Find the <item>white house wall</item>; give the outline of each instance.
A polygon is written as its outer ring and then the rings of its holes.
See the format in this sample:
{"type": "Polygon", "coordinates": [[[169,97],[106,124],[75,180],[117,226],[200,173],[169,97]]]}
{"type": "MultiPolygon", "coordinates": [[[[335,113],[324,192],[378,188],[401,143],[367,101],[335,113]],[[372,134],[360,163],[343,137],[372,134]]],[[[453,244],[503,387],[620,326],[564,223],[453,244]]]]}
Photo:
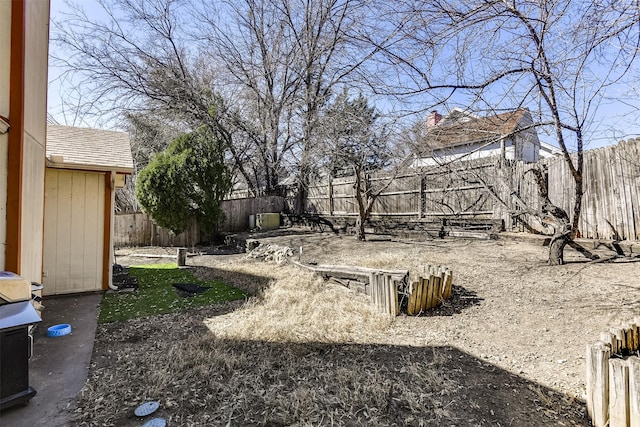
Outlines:
{"type": "MultiPolygon", "coordinates": [[[[449,148],[445,150],[439,150],[434,153],[433,157],[429,158],[419,158],[414,161],[413,167],[425,167],[445,164],[457,160],[473,160],[502,155],[502,149],[499,141],[488,145],[483,144],[469,145],[463,145],[449,148]]],[[[515,159],[515,149],[510,139],[505,142],[505,157],[508,159],[515,159]]]]}

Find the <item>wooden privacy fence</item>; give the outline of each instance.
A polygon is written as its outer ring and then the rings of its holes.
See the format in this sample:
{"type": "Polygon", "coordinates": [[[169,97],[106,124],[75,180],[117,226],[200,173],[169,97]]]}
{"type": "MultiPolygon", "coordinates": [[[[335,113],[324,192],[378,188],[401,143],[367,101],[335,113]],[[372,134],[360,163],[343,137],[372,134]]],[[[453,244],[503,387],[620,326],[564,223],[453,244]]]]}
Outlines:
{"type": "MultiPolygon", "coordinates": [[[[156,225],[147,214],[140,212],[135,213],[115,215],[114,226],[114,245],[118,247],[141,246],[191,246],[208,240],[209,236],[204,234],[195,220],[189,221],[186,231],[177,235],[166,229],[156,225]]],[[[267,212],[281,212],[284,207],[284,198],[279,196],[266,196],[254,198],[226,200],[222,202],[222,208],[225,213],[226,219],[221,228],[223,232],[243,231],[249,229],[249,216],[267,212]]]]}
{"type": "MultiPolygon", "coordinates": [[[[368,184],[372,190],[383,189],[373,207],[372,217],[426,222],[443,218],[502,220],[507,231],[524,231],[523,222],[539,231],[545,231],[545,227],[527,213],[526,208],[537,209],[540,205],[538,188],[529,169],[542,167],[548,176],[549,199],[568,213],[572,213],[575,185],[565,158],[557,157],[530,163],[489,158],[464,162],[457,162],[415,170],[408,168],[401,174],[391,175],[380,173],[369,176],[368,184]]],[[[584,152],[584,183],[583,208],[578,227],[582,237],[598,239],[640,240],[640,138],[612,146],[584,152]]],[[[353,177],[340,177],[310,186],[304,212],[327,216],[358,216],[353,177]]],[[[287,197],[287,210],[295,210],[295,197],[292,191],[287,197]]]]}
{"type": "Polygon", "coordinates": [[[640,356],[640,317],[636,317],[634,323],[629,323],[621,327],[613,328],[608,332],[602,333],[598,342],[587,346],[586,357],[586,372],[587,406],[588,412],[595,427],[640,427],[640,356]]]}
{"type": "Polygon", "coordinates": [[[202,237],[199,226],[195,220],[189,221],[186,232],[176,235],[167,229],[157,226],[146,213],[139,212],[130,214],[119,214],[115,216],[114,223],[114,239],[113,243],[115,247],[148,246],[191,246],[200,242],[202,237]]]}

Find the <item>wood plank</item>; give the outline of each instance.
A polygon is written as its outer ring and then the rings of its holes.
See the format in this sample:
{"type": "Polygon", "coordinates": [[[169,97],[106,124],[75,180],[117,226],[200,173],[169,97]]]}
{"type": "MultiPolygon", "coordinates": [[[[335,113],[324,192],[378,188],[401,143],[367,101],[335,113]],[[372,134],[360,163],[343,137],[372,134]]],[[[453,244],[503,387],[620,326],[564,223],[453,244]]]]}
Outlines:
{"type": "Polygon", "coordinates": [[[626,209],[626,218],[624,239],[632,239],[635,234],[635,224],[633,206],[631,187],[632,187],[633,181],[631,169],[629,163],[631,161],[635,161],[638,159],[632,159],[627,157],[627,142],[622,142],[617,146],[622,172],[622,177],[624,182],[623,193],[624,208],[626,209]]]}
{"type": "Polygon", "coordinates": [[[438,289],[439,287],[437,282],[437,278],[434,274],[430,274],[429,281],[430,286],[431,300],[430,309],[432,309],[438,306],[438,289]]]}
{"type": "Polygon", "coordinates": [[[388,302],[389,314],[395,317],[397,314],[397,293],[394,288],[394,282],[389,275],[385,275],[385,285],[387,289],[388,297],[388,302]]]}
{"type": "Polygon", "coordinates": [[[306,269],[325,275],[362,281],[368,281],[371,274],[375,272],[380,273],[389,274],[396,280],[401,281],[409,274],[409,270],[398,270],[376,269],[354,266],[328,265],[312,265],[301,263],[296,261],[292,261],[293,264],[306,269]]]}
{"type": "Polygon", "coordinates": [[[588,413],[595,427],[605,427],[609,418],[609,368],[610,350],[603,343],[599,342],[592,345],[587,345],[586,358],[586,387],[587,391],[586,396],[588,413]]]}
{"type": "Polygon", "coordinates": [[[386,275],[378,274],[377,279],[380,288],[381,298],[381,312],[389,315],[389,297],[386,280],[386,275]]]}
{"type": "MultiPolygon", "coordinates": [[[[633,236],[633,240],[640,240],[640,173],[636,171],[635,176],[630,185],[632,191],[632,195],[634,210],[634,223],[635,235],[633,236]]],[[[631,156],[630,159],[637,159],[640,155],[640,139],[636,139],[629,145],[629,149],[627,155],[631,156]]]]}
{"type": "Polygon", "coordinates": [[[430,310],[432,307],[433,289],[433,285],[431,280],[432,276],[430,275],[427,277],[423,278],[424,285],[425,291],[425,299],[424,310],[430,310]]]}
{"type": "Polygon", "coordinates": [[[625,326],[620,326],[612,329],[612,332],[616,335],[618,346],[618,352],[621,352],[628,349],[627,344],[627,338],[626,340],[627,330],[623,327],[625,326]]]}
{"type": "Polygon", "coordinates": [[[431,290],[432,290],[431,286],[430,277],[429,275],[422,277],[423,287],[423,310],[425,311],[430,309],[431,307],[431,298],[432,294],[431,290]]]}
{"type": "Polygon", "coordinates": [[[640,350],[640,323],[634,323],[632,324],[633,330],[633,345],[632,350],[635,351],[640,350]]]}
{"type": "Polygon", "coordinates": [[[439,268],[440,276],[440,294],[439,292],[441,302],[444,301],[445,297],[446,285],[446,271],[443,267],[439,268]]]}
{"type": "Polygon", "coordinates": [[[433,275],[433,303],[432,309],[433,308],[440,306],[442,302],[442,289],[441,278],[438,274],[438,276],[433,275]]]}
{"type": "Polygon", "coordinates": [[[418,314],[423,310],[424,304],[423,302],[424,298],[424,290],[423,281],[421,277],[419,277],[418,280],[417,285],[416,300],[415,313],[418,314]]]}
{"type": "Polygon", "coordinates": [[[625,348],[629,350],[629,351],[633,351],[635,350],[634,341],[634,332],[635,326],[631,323],[626,323],[624,326],[626,344],[625,342],[625,348]]]}
{"type": "Polygon", "coordinates": [[[372,293],[372,303],[373,301],[375,307],[377,308],[378,306],[378,290],[376,281],[376,277],[374,272],[371,272],[369,276],[369,284],[371,285],[372,293]]]}
{"type": "Polygon", "coordinates": [[[606,345],[608,345],[612,352],[613,353],[614,353],[618,352],[617,347],[617,339],[615,335],[613,333],[609,332],[602,332],[600,335],[599,340],[606,345]]]}
{"type": "Polygon", "coordinates": [[[428,280],[424,277],[420,277],[421,290],[420,307],[420,311],[426,311],[427,307],[428,290],[429,290],[428,284],[428,280]]]}
{"type": "Polygon", "coordinates": [[[419,283],[417,282],[412,282],[409,289],[410,294],[409,296],[407,312],[408,315],[416,315],[419,310],[416,310],[417,299],[417,295],[419,290],[419,283]]]}
{"type": "Polygon", "coordinates": [[[447,299],[451,298],[452,294],[452,288],[453,274],[449,269],[448,271],[445,286],[444,298],[447,299]]]}
{"type": "Polygon", "coordinates": [[[629,369],[626,361],[622,359],[611,359],[609,362],[609,427],[628,427],[630,420],[630,410],[628,388],[629,390],[629,369]]]}
{"type": "Polygon", "coordinates": [[[398,290],[397,292],[398,287],[398,283],[395,281],[391,279],[392,283],[392,298],[393,296],[392,303],[392,307],[394,307],[393,316],[397,316],[400,314],[399,299],[398,290]]]}
{"type": "Polygon", "coordinates": [[[630,406],[629,410],[630,420],[630,427],[640,427],[640,357],[632,356],[627,359],[629,370],[629,402],[630,406]]]}

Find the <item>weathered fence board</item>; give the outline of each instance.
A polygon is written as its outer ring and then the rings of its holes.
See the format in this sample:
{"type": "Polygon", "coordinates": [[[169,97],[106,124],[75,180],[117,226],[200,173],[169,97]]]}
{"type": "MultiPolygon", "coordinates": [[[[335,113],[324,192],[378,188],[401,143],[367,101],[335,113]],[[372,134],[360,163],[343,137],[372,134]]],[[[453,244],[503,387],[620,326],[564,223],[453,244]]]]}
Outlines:
{"type": "MultiPolygon", "coordinates": [[[[119,214],[115,216],[114,225],[114,247],[137,246],[191,246],[208,240],[208,236],[204,235],[195,220],[190,221],[186,231],[177,235],[155,224],[147,214],[140,212],[127,214],[119,214]]],[[[222,202],[222,208],[225,213],[226,219],[221,228],[222,232],[230,232],[246,230],[249,228],[249,216],[269,212],[281,212],[284,208],[284,198],[279,196],[262,196],[264,197],[226,200],[222,202]]]]}
{"type": "Polygon", "coordinates": [[[588,413],[595,427],[640,427],[640,358],[634,355],[640,351],[640,316],[633,321],[612,329],[599,335],[601,340],[592,345],[587,345],[586,352],[586,400],[588,413]]]}
{"type": "Polygon", "coordinates": [[[420,276],[417,282],[413,282],[409,288],[408,292],[409,294],[407,306],[407,315],[416,315],[441,305],[444,300],[449,299],[452,295],[452,273],[449,269],[445,269],[440,267],[426,266],[423,273],[420,276]]]}

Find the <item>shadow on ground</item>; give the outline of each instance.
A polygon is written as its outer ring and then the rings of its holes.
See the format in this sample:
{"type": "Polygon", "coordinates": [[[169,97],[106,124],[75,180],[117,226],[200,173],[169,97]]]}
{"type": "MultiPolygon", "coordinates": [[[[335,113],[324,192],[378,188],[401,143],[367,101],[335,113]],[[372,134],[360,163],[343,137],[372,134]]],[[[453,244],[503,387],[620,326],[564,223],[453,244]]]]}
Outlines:
{"type": "Polygon", "coordinates": [[[450,299],[446,300],[439,306],[420,314],[420,316],[429,317],[451,316],[462,313],[462,311],[474,306],[480,305],[483,300],[476,293],[458,285],[452,285],[452,295],[450,299]]]}
{"type": "Polygon", "coordinates": [[[228,340],[214,337],[203,325],[204,318],[212,319],[234,308],[203,308],[177,314],[99,325],[89,380],[81,395],[75,421],[80,425],[101,425],[138,426],[144,421],[133,414],[134,409],[146,400],[158,400],[162,406],[153,416],[163,417],[175,425],[283,426],[287,425],[388,426],[510,426],[589,425],[583,403],[488,363],[454,347],[413,347],[376,344],[288,343],[228,340]]]}
{"type": "Polygon", "coordinates": [[[218,280],[242,290],[246,293],[254,296],[260,294],[264,289],[268,287],[273,278],[269,277],[256,275],[240,272],[233,270],[226,270],[222,268],[217,268],[200,266],[189,267],[192,274],[197,278],[204,281],[214,280],[218,280]]]}

